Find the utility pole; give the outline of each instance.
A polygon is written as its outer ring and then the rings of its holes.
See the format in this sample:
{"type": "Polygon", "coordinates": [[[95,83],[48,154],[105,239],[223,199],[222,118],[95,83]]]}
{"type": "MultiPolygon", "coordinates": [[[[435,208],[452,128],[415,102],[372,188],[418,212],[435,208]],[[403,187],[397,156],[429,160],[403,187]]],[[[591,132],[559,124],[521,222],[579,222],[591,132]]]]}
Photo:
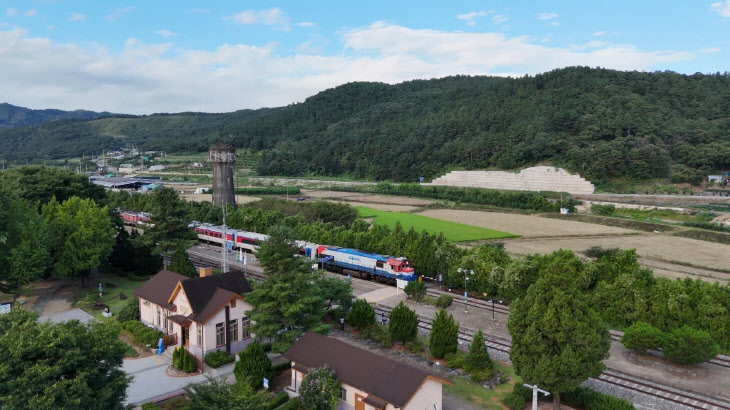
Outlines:
{"type": "Polygon", "coordinates": [[[225,273],[228,271],[227,256],[228,244],[226,226],[226,205],[228,204],[223,204],[223,238],[224,240],[223,244],[223,248],[221,252],[222,256],[221,269],[221,273],[225,273]]]}
{"type": "Polygon", "coordinates": [[[467,301],[468,297],[467,288],[467,283],[468,275],[473,275],[474,271],[469,269],[465,269],[459,268],[456,270],[460,273],[464,273],[465,277],[465,282],[464,280],[465,285],[464,290],[464,309],[465,315],[467,312],[467,301]]]}
{"type": "Polygon", "coordinates": [[[532,410],[537,410],[538,408],[537,406],[538,392],[542,393],[547,396],[551,394],[550,393],[546,391],[541,389],[536,385],[534,385],[524,384],[524,386],[532,389],[533,393],[532,410]]]}

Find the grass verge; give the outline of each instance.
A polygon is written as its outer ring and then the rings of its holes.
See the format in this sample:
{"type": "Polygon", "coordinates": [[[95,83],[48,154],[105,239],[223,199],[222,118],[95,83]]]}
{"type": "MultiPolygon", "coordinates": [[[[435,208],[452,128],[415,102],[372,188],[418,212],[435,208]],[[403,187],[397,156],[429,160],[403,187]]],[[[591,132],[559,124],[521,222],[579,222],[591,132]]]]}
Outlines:
{"type": "Polygon", "coordinates": [[[448,240],[457,242],[484,239],[496,239],[518,237],[519,235],[447,221],[411,213],[382,211],[362,206],[357,206],[356,208],[362,218],[374,218],[376,223],[393,228],[399,221],[404,230],[409,230],[412,226],[418,234],[424,229],[430,234],[436,234],[443,232],[445,236],[448,240]]]}
{"type": "Polygon", "coordinates": [[[502,403],[503,398],[512,391],[514,383],[522,383],[515,374],[513,367],[497,362],[496,363],[496,369],[500,372],[509,374],[510,382],[497,386],[491,390],[471,381],[470,379],[458,376],[451,378],[454,384],[450,386],[444,386],[444,394],[459,398],[464,400],[486,408],[506,408],[502,403]]]}
{"type": "Polygon", "coordinates": [[[558,214],[546,213],[539,215],[544,217],[558,219],[572,220],[576,221],[630,229],[639,230],[649,232],[658,231],[663,232],[674,231],[678,229],[674,226],[656,223],[639,221],[634,220],[579,214],[570,214],[566,215],[558,214]]]}
{"type": "MultiPolygon", "coordinates": [[[[125,277],[118,276],[111,274],[102,274],[96,279],[103,284],[103,295],[100,299],[98,296],[98,283],[94,282],[96,286],[92,286],[92,290],[77,292],[77,300],[83,300],[94,301],[106,304],[109,308],[113,316],[117,314],[130,298],[134,298],[133,291],[146,282],[144,281],[135,281],[125,277]],[[120,299],[120,293],[124,293],[126,299],[120,299]],[[112,284],[114,287],[107,285],[112,284]]],[[[102,318],[102,310],[96,310],[84,307],[83,310],[98,319],[102,318]]]]}

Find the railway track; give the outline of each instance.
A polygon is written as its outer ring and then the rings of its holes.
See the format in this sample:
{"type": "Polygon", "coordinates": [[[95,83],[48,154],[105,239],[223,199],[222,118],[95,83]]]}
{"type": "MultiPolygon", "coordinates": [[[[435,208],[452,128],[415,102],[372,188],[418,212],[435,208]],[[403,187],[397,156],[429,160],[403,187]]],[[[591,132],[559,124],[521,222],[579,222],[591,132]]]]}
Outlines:
{"type": "MultiPolygon", "coordinates": [[[[653,397],[662,399],[694,409],[715,410],[730,410],[730,403],[697,394],[680,391],[660,384],[639,379],[608,368],[601,375],[594,379],[653,397]]],[[[509,341],[484,334],[487,347],[500,352],[509,353],[511,345],[509,341]]],[[[474,334],[473,330],[460,328],[458,338],[460,346],[469,346],[474,334]]],[[[431,329],[431,324],[428,318],[418,316],[418,328],[428,333],[431,329]]],[[[391,307],[376,305],[374,309],[377,315],[389,317],[391,307]]],[[[611,338],[620,337],[617,331],[612,331],[611,338]]]]}

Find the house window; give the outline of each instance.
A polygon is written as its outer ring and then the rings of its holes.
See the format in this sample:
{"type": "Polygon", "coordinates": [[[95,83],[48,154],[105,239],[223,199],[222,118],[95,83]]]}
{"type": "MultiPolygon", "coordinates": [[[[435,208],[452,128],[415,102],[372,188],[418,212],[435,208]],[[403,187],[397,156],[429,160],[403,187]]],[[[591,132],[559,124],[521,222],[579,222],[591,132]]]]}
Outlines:
{"type": "Polygon", "coordinates": [[[200,347],[202,347],[203,343],[203,331],[202,333],[203,328],[202,325],[198,324],[197,325],[197,345],[200,347]]]}
{"type": "Polygon", "coordinates": [[[347,391],[345,388],[341,387],[340,390],[340,396],[339,396],[343,401],[347,401],[347,391]]]}
{"type": "Polygon", "coordinates": [[[238,341],[238,321],[239,320],[236,319],[229,321],[229,329],[231,337],[231,342],[235,342],[238,341]]]}
{"type": "Polygon", "coordinates": [[[158,306],[157,309],[157,318],[156,325],[159,327],[161,323],[161,310],[158,306]]]}
{"type": "Polygon", "coordinates": [[[250,321],[247,317],[243,317],[241,321],[242,333],[242,339],[245,339],[251,337],[249,329],[250,325],[250,321]]]}
{"type": "Polygon", "coordinates": [[[225,336],[224,323],[219,323],[217,324],[216,325],[216,346],[221,346],[225,344],[225,336]]]}

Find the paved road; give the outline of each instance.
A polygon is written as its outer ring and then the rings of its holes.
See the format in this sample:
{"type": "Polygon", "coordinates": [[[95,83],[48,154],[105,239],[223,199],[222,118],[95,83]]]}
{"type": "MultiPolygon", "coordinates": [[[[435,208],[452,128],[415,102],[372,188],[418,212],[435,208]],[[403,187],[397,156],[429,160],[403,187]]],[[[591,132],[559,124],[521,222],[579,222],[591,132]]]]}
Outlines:
{"type": "Polygon", "coordinates": [[[144,358],[124,360],[123,366],[123,370],[134,377],[127,390],[127,398],[124,405],[133,404],[141,404],[158,399],[169,396],[181,391],[184,387],[191,383],[201,382],[206,380],[205,375],[199,375],[188,377],[171,377],[166,375],[165,370],[170,364],[166,358],[159,355],[155,355],[144,358]]]}

